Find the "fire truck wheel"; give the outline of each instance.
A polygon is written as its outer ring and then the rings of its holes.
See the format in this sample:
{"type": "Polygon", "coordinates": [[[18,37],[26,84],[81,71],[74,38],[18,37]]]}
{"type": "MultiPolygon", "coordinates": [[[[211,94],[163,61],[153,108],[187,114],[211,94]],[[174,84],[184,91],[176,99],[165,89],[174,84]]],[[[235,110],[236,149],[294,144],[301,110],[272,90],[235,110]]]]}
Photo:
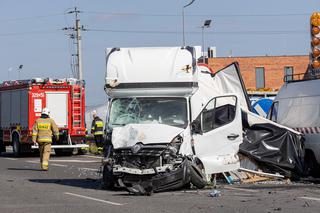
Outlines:
{"type": "Polygon", "coordinates": [[[21,153],[21,146],[18,135],[16,134],[14,134],[12,138],[12,142],[13,152],[15,156],[19,156],[21,153]]]}
{"type": "Polygon", "coordinates": [[[54,149],[56,156],[71,156],[73,153],[74,149],[67,148],[65,149],[54,149]]]}
{"type": "Polygon", "coordinates": [[[88,153],[88,150],[84,149],[78,148],[77,153],[79,155],[84,155],[88,153]]]}

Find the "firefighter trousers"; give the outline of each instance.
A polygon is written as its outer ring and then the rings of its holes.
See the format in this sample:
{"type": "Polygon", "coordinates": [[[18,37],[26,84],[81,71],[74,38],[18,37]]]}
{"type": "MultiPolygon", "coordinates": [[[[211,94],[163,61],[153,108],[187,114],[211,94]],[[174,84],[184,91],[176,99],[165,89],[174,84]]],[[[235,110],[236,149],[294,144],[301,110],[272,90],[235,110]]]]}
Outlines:
{"type": "Polygon", "coordinates": [[[50,154],[51,152],[51,143],[39,143],[40,159],[41,168],[44,170],[48,170],[50,154]]]}
{"type": "Polygon", "coordinates": [[[104,143],[104,139],[103,135],[94,135],[94,139],[97,147],[102,148],[103,148],[104,143]]]}

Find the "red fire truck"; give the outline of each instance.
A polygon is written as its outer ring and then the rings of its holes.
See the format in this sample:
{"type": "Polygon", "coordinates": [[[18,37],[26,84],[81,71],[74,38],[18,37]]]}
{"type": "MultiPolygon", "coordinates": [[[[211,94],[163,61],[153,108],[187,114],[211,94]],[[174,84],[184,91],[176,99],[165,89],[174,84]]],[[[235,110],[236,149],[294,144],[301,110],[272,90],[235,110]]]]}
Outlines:
{"type": "Polygon", "coordinates": [[[6,146],[12,146],[15,156],[25,152],[30,152],[38,147],[33,144],[31,139],[32,133],[32,127],[35,120],[41,116],[42,109],[46,107],[50,109],[50,117],[53,118],[59,127],[60,135],[59,141],[54,141],[52,147],[57,155],[71,155],[75,149],[82,150],[81,148],[88,147],[85,143],[86,130],[84,118],[85,108],[85,93],[84,82],[76,79],[46,79],[34,78],[36,79],[13,81],[6,81],[0,84],[0,152],[6,152],[6,146]]]}

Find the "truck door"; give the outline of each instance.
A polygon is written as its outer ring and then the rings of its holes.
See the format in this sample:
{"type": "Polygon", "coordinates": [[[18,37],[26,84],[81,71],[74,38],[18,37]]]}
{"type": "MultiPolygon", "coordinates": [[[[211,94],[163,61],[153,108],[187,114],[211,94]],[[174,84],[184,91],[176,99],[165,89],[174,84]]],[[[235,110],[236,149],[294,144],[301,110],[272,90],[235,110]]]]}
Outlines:
{"type": "Polygon", "coordinates": [[[203,164],[206,174],[218,173],[236,170],[240,168],[240,164],[238,156],[239,146],[242,141],[242,129],[241,112],[238,99],[235,95],[228,95],[226,96],[221,96],[213,98],[209,101],[195,121],[192,122],[192,126],[195,152],[196,156],[200,159],[203,164]]]}
{"type": "Polygon", "coordinates": [[[68,92],[46,92],[46,107],[49,108],[50,112],[50,116],[56,123],[58,127],[63,128],[67,128],[68,126],[68,92]]]}

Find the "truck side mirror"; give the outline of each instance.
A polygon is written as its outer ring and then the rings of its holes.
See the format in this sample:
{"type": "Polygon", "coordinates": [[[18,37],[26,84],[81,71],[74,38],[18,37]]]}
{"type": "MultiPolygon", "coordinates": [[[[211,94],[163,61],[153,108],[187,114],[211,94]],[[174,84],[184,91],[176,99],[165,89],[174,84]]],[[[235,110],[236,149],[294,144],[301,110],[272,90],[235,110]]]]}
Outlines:
{"type": "Polygon", "coordinates": [[[201,124],[199,120],[200,119],[198,119],[194,120],[191,124],[191,133],[194,134],[202,134],[201,124]]]}

